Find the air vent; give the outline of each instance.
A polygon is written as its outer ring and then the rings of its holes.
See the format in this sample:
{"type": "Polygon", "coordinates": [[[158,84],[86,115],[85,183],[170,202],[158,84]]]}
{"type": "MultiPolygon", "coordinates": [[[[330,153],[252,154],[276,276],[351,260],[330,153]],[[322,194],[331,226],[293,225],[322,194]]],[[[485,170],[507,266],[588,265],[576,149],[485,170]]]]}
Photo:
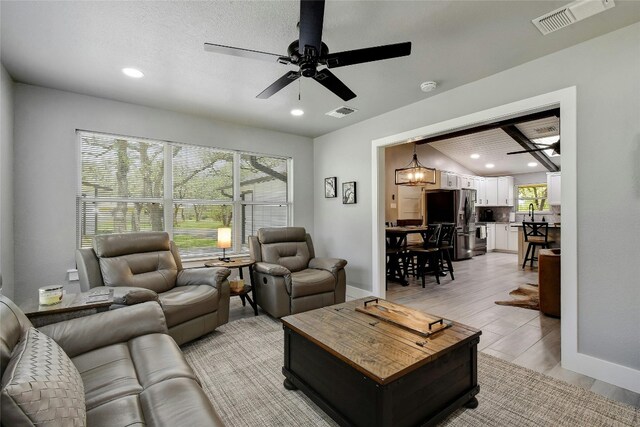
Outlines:
{"type": "Polygon", "coordinates": [[[556,126],[547,126],[545,127],[535,128],[534,131],[539,134],[545,134],[550,133],[558,131],[557,130],[556,126]]]}
{"type": "Polygon", "coordinates": [[[337,118],[342,118],[359,110],[350,107],[342,106],[331,111],[326,113],[326,115],[337,118]]]}
{"type": "Polygon", "coordinates": [[[545,35],[563,28],[584,19],[604,11],[615,6],[614,0],[577,0],[565,6],[555,10],[533,20],[532,23],[545,35]]]}

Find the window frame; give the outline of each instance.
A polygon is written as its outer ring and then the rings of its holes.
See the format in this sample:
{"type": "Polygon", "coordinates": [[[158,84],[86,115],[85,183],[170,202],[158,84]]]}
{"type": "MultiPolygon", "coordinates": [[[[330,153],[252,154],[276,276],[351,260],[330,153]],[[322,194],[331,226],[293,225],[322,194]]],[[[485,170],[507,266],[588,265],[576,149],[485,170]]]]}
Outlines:
{"type": "Polygon", "coordinates": [[[516,193],[517,195],[515,207],[515,213],[518,214],[527,213],[527,210],[522,210],[524,211],[519,210],[520,202],[522,200],[526,200],[530,201],[535,200],[546,199],[545,202],[549,209],[543,210],[537,210],[534,212],[539,213],[548,214],[552,213],[548,200],[548,186],[547,182],[542,182],[538,183],[516,184],[516,193]],[[547,197],[529,198],[520,198],[520,187],[532,187],[534,186],[544,186],[547,191],[547,197]]]}
{"type": "MultiPolygon", "coordinates": [[[[198,204],[214,206],[232,206],[232,246],[226,253],[232,255],[240,255],[248,253],[248,247],[243,249],[242,238],[242,205],[286,207],[286,226],[293,225],[294,186],[293,179],[293,157],[251,151],[237,150],[197,144],[193,144],[117,134],[76,129],[77,159],[76,223],[76,248],[82,248],[82,240],[83,220],[81,212],[81,203],[86,202],[134,202],[139,201],[160,203],[163,207],[163,227],[173,241],[174,236],[173,215],[173,206],[177,201],[187,204],[198,204]],[[163,179],[163,197],[142,199],[133,197],[105,197],[83,196],[82,191],[83,167],[82,138],[91,136],[122,139],[162,144],[164,148],[163,159],[164,174],[163,179]],[[183,199],[174,198],[173,180],[174,176],[172,146],[193,146],[233,154],[232,175],[233,196],[231,200],[183,199]],[[241,199],[241,161],[242,155],[251,155],[285,160],[287,176],[286,187],[286,200],[281,202],[267,201],[245,201],[241,199]]],[[[223,251],[213,247],[211,254],[196,256],[180,255],[186,261],[195,261],[207,259],[218,256],[223,251]]]]}

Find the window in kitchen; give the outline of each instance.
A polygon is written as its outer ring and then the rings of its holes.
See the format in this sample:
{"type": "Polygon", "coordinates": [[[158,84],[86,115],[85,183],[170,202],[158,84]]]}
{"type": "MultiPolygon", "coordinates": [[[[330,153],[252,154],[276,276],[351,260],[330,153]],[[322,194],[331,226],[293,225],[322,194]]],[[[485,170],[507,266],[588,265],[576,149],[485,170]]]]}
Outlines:
{"type": "Polygon", "coordinates": [[[215,148],[79,131],[81,168],[77,206],[78,247],[91,247],[92,238],[97,234],[144,231],[167,231],[178,247],[182,256],[187,259],[210,257],[217,253],[217,228],[228,227],[232,229],[233,243],[232,253],[248,250],[248,236],[254,234],[261,227],[290,225],[292,184],[288,181],[292,159],[215,148]]]}
{"type": "Polygon", "coordinates": [[[545,211],[549,211],[550,209],[547,199],[547,186],[546,182],[541,184],[534,184],[518,185],[518,195],[517,212],[528,212],[529,206],[532,202],[536,212],[545,211]]]}

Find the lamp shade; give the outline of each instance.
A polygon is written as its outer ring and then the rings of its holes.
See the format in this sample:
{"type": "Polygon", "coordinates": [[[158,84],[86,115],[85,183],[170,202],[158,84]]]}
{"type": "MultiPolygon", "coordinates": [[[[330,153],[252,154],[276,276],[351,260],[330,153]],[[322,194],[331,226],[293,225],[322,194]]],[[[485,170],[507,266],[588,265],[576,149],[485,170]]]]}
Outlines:
{"type": "Polygon", "coordinates": [[[217,248],[221,248],[225,249],[231,247],[231,228],[218,228],[217,248]]]}
{"type": "Polygon", "coordinates": [[[428,184],[432,184],[436,183],[436,170],[433,168],[428,168],[424,166],[418,161],[415,146],[414,144],[414,153],[411,162],[406,167],[395,170],[395,185],[418,186],[422,186],[428,184]]]}

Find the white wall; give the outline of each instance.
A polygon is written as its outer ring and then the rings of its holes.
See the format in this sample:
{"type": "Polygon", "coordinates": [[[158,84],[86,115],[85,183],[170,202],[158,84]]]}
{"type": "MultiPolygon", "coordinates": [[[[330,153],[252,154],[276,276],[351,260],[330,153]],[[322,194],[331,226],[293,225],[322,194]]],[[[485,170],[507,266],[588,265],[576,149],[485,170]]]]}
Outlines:
{"type": "Polygon", "coordinates": [[[315,237],[319,252],[345,257],[349,262],[348,282],[364,289],[371,289],[371,234],[372,226],[371,197],[371,140],[381,138],[571,86],[577,86],[578,232],[578,333],[579,352],[640,371],[640,291],[640,265],[637,261],[640,233],[640,78],[640,23],[630,26],[553,54],[315,139],[314,148],[316,202],[315,237]],[[341,206],[322,198],[321,181],[325,176],[338,176],[340,180],[358,180],[360,200],[357,205],[341,206]]]}
{"type": "Polygon", "coordinates": [[[66,282],[66,269],[75,268],[74,253],[76,246],[76,193],[78,177],[78,145],[75,133],[78,129],[225,148],[293,157],[294,207],[294,224],[313,230],[313,146],[310,138],[221,122],[199,117],[23,84],[16,84],[14,95],[14,149],[15,159],[14,178],[15,200],[15,298],[17,302],[36,297],[38,287],[66,282]]]}
{"type": "Polygon", "coordinates": [[[13,208],[13,93],[14,83],[2,64],[0,64],[1,83],[0,90],[0,285],[2,294],[10,298],[14,298],[14,269],[13,208]]]}

